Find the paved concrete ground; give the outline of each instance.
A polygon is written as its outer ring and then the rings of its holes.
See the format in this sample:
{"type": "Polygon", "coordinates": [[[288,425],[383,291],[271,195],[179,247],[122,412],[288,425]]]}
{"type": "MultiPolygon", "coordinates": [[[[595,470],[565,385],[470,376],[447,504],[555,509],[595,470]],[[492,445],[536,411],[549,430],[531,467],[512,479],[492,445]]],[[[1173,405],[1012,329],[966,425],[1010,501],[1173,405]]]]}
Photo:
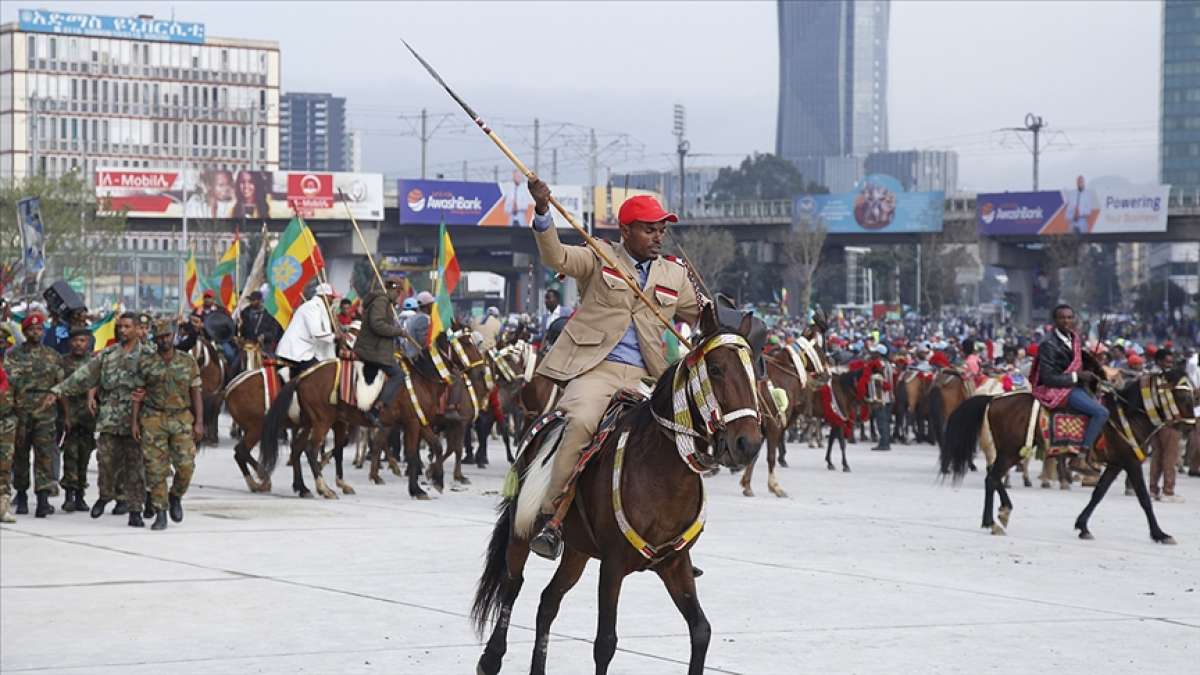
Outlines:
{"type": "MultiPolygon", "coordinates": [[[[1094,542],[1076,540],[1070,526],[1089,493],[1016,487],[1009,537],[992,537],[979,529],[983,478],[973,473],[960,489],[937,483],[933,448],[901,448],[889,454],[871,453],[860,443],[849,451],[854,473],[827,472],[817,451],[793,445],[791,468],[779,472],[790,499],[768,496],[760,469],[756,499],[745,498],[727,473],[708,481],[710,521],[694,555],[707,574],[699,582],[700,597],[714,628],[708,663],[714,673],[1196,672],[1200,648],[1200,479],[1179,479],[1187,503],[1157,505],[1163,527],[1180,541],[1174,548],[1152,544],[1136,501],[1113,491],[1093,519],[1094,542]]],[[[0,530],[0,670],[6,673],[472,673],[480,648],[466,619],[504,469],[471,470],[472,486],[425,502],[410,501],[400,478],[372,487],[361,470],[348,473],[359,494],[334,501],[300,500],[289,495],[287,469],[275,473],[275,495],[250,495],[243,486],[227,446],[202,452],[185,522],[163,533],[130,530],[121,517],[60,513],[41,521],[28,516],[0,530]]],[[[613,673],[682,673],[688,652],[686,629],[655,576],[642,574],[626,581],[620,609],[618,648],[613,673]]],[[[591,673],[591,637],[596,626],[596,564],[564,602],[549,651],[552,672],[591,673]]],[[[534,557],[516,609],[505,673],[527,671],[537,598],[553,567],[534,557]]]]}

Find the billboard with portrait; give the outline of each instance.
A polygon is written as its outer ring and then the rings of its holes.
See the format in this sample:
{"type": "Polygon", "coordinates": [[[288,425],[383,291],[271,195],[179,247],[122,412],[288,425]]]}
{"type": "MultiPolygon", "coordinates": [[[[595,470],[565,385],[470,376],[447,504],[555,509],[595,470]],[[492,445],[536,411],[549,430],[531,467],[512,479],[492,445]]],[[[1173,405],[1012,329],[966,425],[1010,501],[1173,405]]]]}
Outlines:
{"type": "Polygon", "coordinates": [[[979,234],[990,236],[1015,236],[1073,234],[1098,234],[1152,232],[1165,232],[1167,228],[1169,186],[1156,184],[1138,185],[1117,179],[1099,180],[1090,185],[1081,175],[1074,187],[1058,191],[991,193],[978,194],[976,202],[977,227],[979,234]]]}
{"type": "Polygon", "coordinates": [[[892,176],[873,174],[859,181],[853,190],[847,193],[797,196],[793,204],[793,221],[816,219],[830,234],[885,234],[934,233],[943,231],[944,193],[940,191],[930,192],[904,192],[901,183],[892,176]]]}
{"type": "Polygon", "coordinates": [[[126,211],[131,218],[181,218],[185,213],[190,218],[218,219],[285,220],[297,215],[310,220],[347,219],[347,207],[357,220],[383,220],[383,175],[342,172],[262,171],[211,169],[200,170],[105,168],[96,169],[96,195],[102,209],[111,212],[126,211]]]}
{"type": "MultiPolygon", "coordinates": [[[[533,217],[534,204],[523,176],[518,172],[513,172],[512,180],[499,183],[414,179],[401,179],[398,184],[398,200],[399,224],[404,225],[468,225],[498,227],[528,227],[533,217]]],[[[567,185],[550,185],[552,194],[582,224],[583,187],[567,185]]],[[[555,212],[556,227],[569,227],[568,222],[555,212]]]]}

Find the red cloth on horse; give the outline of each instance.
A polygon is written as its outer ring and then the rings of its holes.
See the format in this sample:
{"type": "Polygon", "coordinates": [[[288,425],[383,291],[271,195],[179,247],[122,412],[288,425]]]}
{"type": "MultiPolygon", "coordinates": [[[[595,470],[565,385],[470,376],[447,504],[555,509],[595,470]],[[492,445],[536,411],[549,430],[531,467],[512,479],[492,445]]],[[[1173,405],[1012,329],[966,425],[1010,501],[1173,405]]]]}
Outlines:
{"type": "MultiPolygon", "coordinates": [[[[1032,389],[1033,396],[1043,403],[1047,408],[1054,410],[1064,406],[1072,388],[1068,387],[1052,387],[1040,384],[1039,377],[1040,356],[1036,356],[1031,364],[1029,378],[1032,389]]],[[[1066,373],[1078,372],[1082,366],[1082,346],[1078,333],[1072,333],[1072,340],[1073,359],[1064,371],[1066,373]]]]}
{"type": "Polygon", "coordinates": [[[8,377],[5,370],[1,364],[0,367],[0,395],[9,389],[9,382],[8,377]]]}
{"type": "Polygon", "coordinates": [[[934,351],[929,360],[930,364],[938,368],[949,368],[951,365],[947,356],[941,351],[934,351]]]}
{"type": "Polygon", "coordinates": [[[500,403],[498,388],[494,388],[489,395],[489,402],[493,416],[497,422],[503,422],[505,418],[503,410],[500,403]]]}
{"type": "Polygon", "coordinates": [[[848,438],[852,432],[852,427],[851,420],[845,416],[837,409],[831,386],[828,383],[819,389],[822,406],[824,419],[831,428],[838,428],[842,429],[844,435],[848,438]]]}

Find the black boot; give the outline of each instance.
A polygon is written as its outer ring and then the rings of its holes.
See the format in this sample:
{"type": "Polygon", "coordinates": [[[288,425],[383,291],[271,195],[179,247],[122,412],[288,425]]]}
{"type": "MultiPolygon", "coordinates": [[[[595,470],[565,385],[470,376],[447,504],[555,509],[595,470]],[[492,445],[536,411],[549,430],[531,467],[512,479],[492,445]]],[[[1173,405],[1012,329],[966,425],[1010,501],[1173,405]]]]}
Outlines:
{"type": "Polygon", "coordinates": [[[98,518],[104,514],[107,504],[107,500],[102,499],[98,499],[93,505],[90,513],[92,518],[98,518]]]}
{"type": "MultiPolygon", "coordinates": [[[[182,522],[184,514],[183,510],[181,497],[171,495],[169,498],[169,513],[171,520],[177,523],[182,522]]],[[[162,515],[160,511],[159,516],[162,515]]]]}
{"type": "Polygon", "coordinates": [[[144,518],[150,518],[155,516],[155,509],[154,509],[150,493],[148,491],[145,498],[144,507],[142,514],[144,518]]]}
{"type": "Polygon", "coordinates": [[[167,513],[164,511],[159,511],[154,515],[155,519],[150,529],[153,530],[166,530],[168,525],[167,517],[167,513]]]}
{"type": "Polygon", "coordinates": [[[71,488],[65,488],[65,496],[63,504],[61,506],[62,511],[66,513],[72,512],[76,510],[74,500],[75,490],[71,488]]]}
{"type": "Polygon", "coordinates": [[[125,500],[117,500],[111,515],[124,515],[131,512],[125,500]]]}
{"type": "Polygon", "coordinates": [[[75,512],[87,512],[89,508],[88,504],[84,500],[84,489],[76,489],[74,492],[74,500],[73,504],[75,512]]]}
{"type": "Polygon", "coordinates": [[[369,425],[374,428],[378,428],[382,426],[378,409],[373,407],[363,414],[369,425]]]}
{"type": "Polygon", "coordinates": [[[49,502],[49,490],[36,491],[37,507],[36,505],[35,518],[44,518],[49,515],[55,513],[55,508],[49,502]]]}
{"type": "Polygon", "coordinates": [[[144,527],[144,522],[141,513],[136,511],[128,511],[128,525],[131,527],[135,527],[140,528],[144,527]]]}
{"type": "Polygon", "coordinates": [[[546,523],[530,541],[530,550],[539,556],[549,560],[555,560],[561,555],[563,548],[562,536],[560,527],[550,524],[548,516],[542,516],[546,523]]]}
{"type": "Polygon", "coordinates": [[[14,501],[14,512],[18,515],[24,515],[28,514],[28,505],[27,492],[23,490],[18,492],[14,501]]]}

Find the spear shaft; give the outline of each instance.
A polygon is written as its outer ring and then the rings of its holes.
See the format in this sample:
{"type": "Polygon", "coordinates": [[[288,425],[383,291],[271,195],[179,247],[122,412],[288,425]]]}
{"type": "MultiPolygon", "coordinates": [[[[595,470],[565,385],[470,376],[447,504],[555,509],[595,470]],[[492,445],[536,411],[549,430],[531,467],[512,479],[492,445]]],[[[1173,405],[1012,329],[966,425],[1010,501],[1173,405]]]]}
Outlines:
{"type": "MultiPolygon", "coordinates": [[[[691,350],[691,344],[659,310],[645,294],[640,285],[600,247],[597,241],[577,222],[573,216],[552,194],[549,202],[583,238],[586,245],[593,250],[604,263],[611,268],[617,270],[621,277],[638,298],[652,313],[680,342],[686,349],[691,350]]],[[[403,41],[406,47],[428,72],[445,90],[484,133],[528,180],[537,180],[536,174],[528,168],[471,107],[456,93],[450,87],[429,63],[414,50],[407,42],[403,41]]]]}

